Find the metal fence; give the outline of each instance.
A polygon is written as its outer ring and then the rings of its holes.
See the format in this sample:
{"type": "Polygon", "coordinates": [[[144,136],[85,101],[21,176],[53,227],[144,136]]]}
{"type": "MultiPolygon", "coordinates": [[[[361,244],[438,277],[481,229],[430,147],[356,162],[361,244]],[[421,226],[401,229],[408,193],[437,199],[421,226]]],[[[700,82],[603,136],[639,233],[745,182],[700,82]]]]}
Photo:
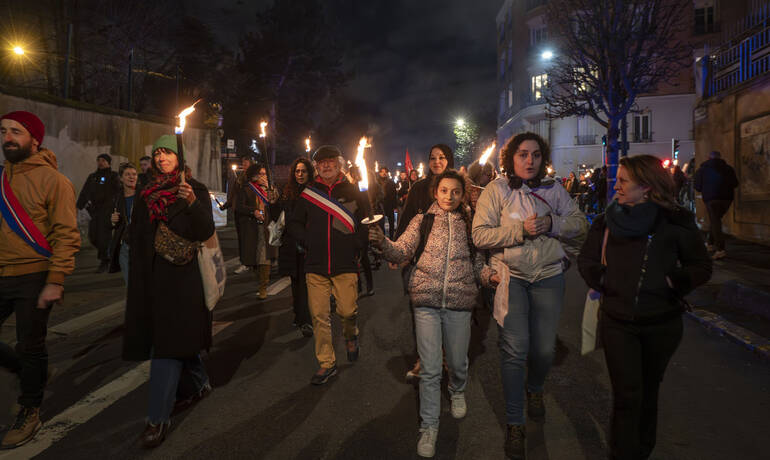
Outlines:
{"type": "Polygon", "coordinates": [[[770,73],[770,3],[760,5],[740,23],[740,33],[712,52],[709,58],[708,69],[708,96],[714,96],[731,88],[760,76],[770,73]]]}

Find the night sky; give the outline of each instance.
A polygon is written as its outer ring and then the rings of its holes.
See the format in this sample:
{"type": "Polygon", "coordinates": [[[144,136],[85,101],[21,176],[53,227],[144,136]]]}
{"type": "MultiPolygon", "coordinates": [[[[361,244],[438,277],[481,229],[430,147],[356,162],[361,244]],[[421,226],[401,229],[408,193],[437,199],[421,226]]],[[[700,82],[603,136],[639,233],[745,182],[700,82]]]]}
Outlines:
{"type": "MultiPolygon", "coordinates": [[[[352,158],[358,138],[364,134],[372,136],[377,159],[395,168],[395,161],[402,161],[407,146],[414,161],[425,160],[429,146],[440,142],[454,146],[453,124],[456,118],[463,117],[478,122],[483,139],[492,138],[495,129],[497,92],[495,79],[496,65],[495,17],[504,0],[330,0],[323,2],[339,26],[347,46],[346,65],[356,74],[344,92],[345,108],[340,139],[329,140],[342,146],[346,156],[352,158]]],[[[214,29],[224,43],[235,46],[238,35],[249,29],[256,12],[271,2],[265,0],[253,1],[224,0],[220,1],[199,2],[197,15],[214,29]]]]}

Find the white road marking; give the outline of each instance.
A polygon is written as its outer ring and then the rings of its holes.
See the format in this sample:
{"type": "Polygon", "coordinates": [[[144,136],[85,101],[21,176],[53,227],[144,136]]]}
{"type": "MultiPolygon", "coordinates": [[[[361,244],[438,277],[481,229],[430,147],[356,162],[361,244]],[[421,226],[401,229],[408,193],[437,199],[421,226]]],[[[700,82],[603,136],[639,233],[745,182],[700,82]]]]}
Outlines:
{"type": "Polygon", "coordinates": [[[276,281],[269,286],[267,290],[267,295],[270,296],[276,295],[290,285],[291,281],[290,277],[286,276],[276,281]]]}
{"type": "Polygon", "coordinates": [[[104,307],[48,328],[49,331],[59,334],[68,335],[85,328],[104,319],[123,313],[125,306],[125,300],[120,300],[104,307]]]}

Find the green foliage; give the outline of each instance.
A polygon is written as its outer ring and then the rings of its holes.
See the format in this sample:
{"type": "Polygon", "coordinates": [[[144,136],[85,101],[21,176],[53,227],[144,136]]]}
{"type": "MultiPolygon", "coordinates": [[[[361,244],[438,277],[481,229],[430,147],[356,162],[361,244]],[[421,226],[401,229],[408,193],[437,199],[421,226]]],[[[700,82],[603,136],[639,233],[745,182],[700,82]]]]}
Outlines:
{"type": "Polygon", "coordinates": [[[477,124],[466,120],[464,123],[456,123],[454,130],[456,144],[455,155],[455,165],[467,165],[472,162],[474,153],[477,149],[479,140],[479,130],[477,124]]]}

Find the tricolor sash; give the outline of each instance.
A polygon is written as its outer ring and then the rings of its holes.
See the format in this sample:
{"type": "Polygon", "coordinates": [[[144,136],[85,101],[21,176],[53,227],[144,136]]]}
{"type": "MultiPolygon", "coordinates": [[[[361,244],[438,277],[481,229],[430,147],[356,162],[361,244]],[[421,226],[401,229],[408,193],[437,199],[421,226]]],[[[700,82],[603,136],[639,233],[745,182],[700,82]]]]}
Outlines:
{"type": "Polygon", "coordinates": [[[306,185],[300,196],[306,200],[320,208],[327,213],[338,220],[350,233],[354,232],[356,220],[352,212],[335,199],[312,187],[306,185]]]}
{"type": "Polygon", "coordinates": [[[0,214],[2,218],[16,234],[38,253],[45,257],[52,257],[52,248],[44,236],[36,226],[13,193],[8,179],[3,167],[0,165],[0,214]]]}
{"type": "Polygon", "coordinates": [[[252,182],[248,182],[249,187],[253,190],[260,199],[265,205],[269,205],[269,202],[267,194],[257,183],[252,182]]]}

